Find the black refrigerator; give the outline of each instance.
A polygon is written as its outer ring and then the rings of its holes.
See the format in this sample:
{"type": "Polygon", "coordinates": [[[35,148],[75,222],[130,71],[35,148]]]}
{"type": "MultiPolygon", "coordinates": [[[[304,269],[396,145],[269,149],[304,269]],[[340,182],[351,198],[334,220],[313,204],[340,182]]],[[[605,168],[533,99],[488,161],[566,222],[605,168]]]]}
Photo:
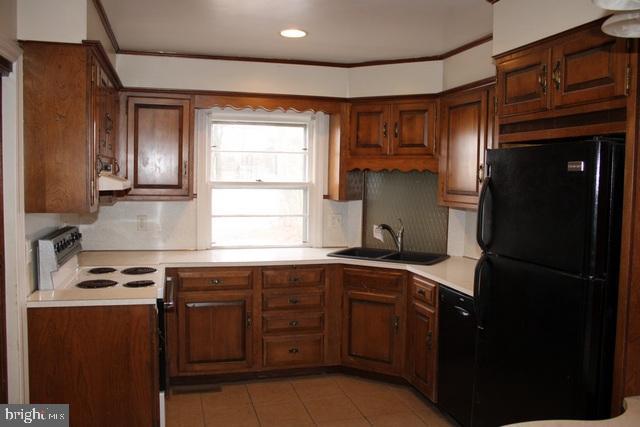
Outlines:
{"type": "Polygon", "coordinates": [[[497,426],[517,422],[548,419],[601,419],[609,416],[615,329],[622,201],[624,144],[622,140],[598,137],[587,140],[549,143],[519,148],[489,150],[487,156],[487,174],[479,201],[477,239],[484,253],[476,266],[475,289],[475,307],[478,320],[472,422],[474,427],[497,426]]]}

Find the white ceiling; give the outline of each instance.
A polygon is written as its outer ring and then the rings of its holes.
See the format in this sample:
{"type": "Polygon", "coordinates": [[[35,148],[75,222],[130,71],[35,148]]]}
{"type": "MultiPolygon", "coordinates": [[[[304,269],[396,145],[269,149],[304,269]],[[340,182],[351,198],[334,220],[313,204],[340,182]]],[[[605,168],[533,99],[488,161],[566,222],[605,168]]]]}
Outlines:
{"type": "Polygon", "coordinates": [[[492,6],[485,0],[156,0],[101,0],[121,49],[161,51],[200,54],[341,62],[355,62],[428,56],[440,54],[492,33],[492,6]],[[282,29],[290,27],[302,28],[309,33],[304,39],[284,39],[278,34],[282,29]]]}

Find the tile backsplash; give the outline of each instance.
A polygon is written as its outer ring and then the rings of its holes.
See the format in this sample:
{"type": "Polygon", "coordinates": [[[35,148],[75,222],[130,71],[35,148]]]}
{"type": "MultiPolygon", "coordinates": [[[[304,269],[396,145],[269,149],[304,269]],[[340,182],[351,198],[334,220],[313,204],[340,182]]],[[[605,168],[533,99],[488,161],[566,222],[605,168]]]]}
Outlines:
{"type": "Polygon", "coordinates": [[[416,172],[382,171],[384,172],[365,172],[364,191],[363,246],[381,248],[394,248],[394,244],[388,233],[384,232],[385,241],[381,242],[373,237],[373,224],[387,223],[396,230],[398,226],[398,217],[402,219],[405,227],[404,242],[404,249],[410,251],[419,251],[443,253],[447,253],[447,237],[449,213],[447,208],[438,205],[437,201],[438,183],[438,175],[427,172],[416,172]]]}

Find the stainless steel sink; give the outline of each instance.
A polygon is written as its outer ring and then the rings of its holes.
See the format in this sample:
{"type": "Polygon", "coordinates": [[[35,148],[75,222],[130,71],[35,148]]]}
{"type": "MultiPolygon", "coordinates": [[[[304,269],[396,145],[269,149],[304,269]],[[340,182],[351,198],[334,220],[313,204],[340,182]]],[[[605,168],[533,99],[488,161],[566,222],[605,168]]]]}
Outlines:
{"type": "Polygon", "coordinates": [[[399,263],[423,265],[432,265],[443,261],[449,257],[445,254],[440,254],[420,252],[410,252],[406,251],[400,252],[392,250],[356,247],[336,251],[328,254],[328,256],[335,257],[378,261],[399,263]]]}

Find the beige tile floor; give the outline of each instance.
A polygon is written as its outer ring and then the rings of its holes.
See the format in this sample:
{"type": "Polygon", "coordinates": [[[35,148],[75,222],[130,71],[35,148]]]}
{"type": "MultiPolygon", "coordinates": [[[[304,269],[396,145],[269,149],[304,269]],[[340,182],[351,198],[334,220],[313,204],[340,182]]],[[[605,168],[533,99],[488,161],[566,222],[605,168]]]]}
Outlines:
{"type": "Polygon", "coordinates": [[[419,397],[410,388],[346,375],[323,375],[272,380],[266,380],[222,385],[221,391],[214,391],[174,394],[166,400],[167,427],[235,427],[266,426],[286,427],[311,426],[342,427],[378,426],[383,427],[411,427],[415,426],[446,427],[455,425],[449,419],[444,417],[435,407],[419,397]]]}

